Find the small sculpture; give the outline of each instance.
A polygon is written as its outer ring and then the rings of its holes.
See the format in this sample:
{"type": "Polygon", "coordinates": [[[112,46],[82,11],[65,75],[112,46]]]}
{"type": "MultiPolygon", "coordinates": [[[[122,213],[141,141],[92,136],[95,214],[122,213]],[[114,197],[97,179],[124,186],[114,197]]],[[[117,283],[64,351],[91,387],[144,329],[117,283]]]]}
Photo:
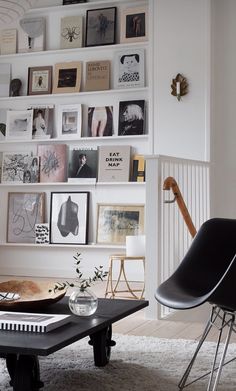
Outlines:
{"type": "Polygon", "coordinates": [[[12,79],[10,83],[10,96],[18,96],[20,95],[20,91],[22,84],[21,80],[16,78],[17,79],[12,79]]]}

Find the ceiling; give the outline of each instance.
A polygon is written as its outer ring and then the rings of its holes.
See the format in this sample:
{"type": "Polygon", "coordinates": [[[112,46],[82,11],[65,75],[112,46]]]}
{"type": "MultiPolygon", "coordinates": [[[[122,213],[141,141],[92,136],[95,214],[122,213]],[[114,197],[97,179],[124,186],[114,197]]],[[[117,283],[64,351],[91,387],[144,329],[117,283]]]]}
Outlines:
{"type": "Polygon", "coordinates": [[[29,9],[34,5],[35,5],[38,0],[0,0],[0,27],[2,28],[6,28],[8,24],[9,24],[22,17],[28,9],[29,9]]]}

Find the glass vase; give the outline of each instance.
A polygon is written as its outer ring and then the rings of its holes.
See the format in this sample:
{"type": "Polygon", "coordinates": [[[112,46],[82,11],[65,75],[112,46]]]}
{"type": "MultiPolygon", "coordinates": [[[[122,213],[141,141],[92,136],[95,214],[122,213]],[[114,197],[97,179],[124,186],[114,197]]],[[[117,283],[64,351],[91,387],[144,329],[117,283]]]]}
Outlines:
{"type": "Polygon", "coordinates": [[[92,292],[91,292],[88,288],[83,291],[82,291],[78,289],[73,291],[70,296],[69,299],[69,307],[72,313],[79,316],[89,316],[93,314],[94,314],[97,309],[98,303],[98,299],[94,293],[92,292]]]}

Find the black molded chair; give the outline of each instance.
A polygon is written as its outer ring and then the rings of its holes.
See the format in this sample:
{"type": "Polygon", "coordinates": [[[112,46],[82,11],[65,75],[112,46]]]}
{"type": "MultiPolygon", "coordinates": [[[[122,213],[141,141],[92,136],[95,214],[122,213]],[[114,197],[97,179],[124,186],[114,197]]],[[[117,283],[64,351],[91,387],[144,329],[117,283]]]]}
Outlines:
{"type": "Polygon", "coordinates": [[[178,386],[180,390],[188,386],[187,380],[195,360],[200,349],[209,332],[213,326],[219,330],[219,334],[211,371],[204,375],[210,375],[207,391],[216,390],[218,385],[222,369],[226,363],[225,358],[232,331],[236,332],[235,322],[236,298],[236,220],[232,219],[218,218],[214,218],[207,221],[201,226],[184,258],[172,276],[159,286],[156,292],[155,296],[158,302],[170,308],[181,310],[189,309],[199,306],[208,301],[212,306],[210,317],[196,350],[178,386]],[[228,329],[218,368],[216,363],[219,349],[219,345],[222,340],[222,334],[224,327],[228,329]]]}

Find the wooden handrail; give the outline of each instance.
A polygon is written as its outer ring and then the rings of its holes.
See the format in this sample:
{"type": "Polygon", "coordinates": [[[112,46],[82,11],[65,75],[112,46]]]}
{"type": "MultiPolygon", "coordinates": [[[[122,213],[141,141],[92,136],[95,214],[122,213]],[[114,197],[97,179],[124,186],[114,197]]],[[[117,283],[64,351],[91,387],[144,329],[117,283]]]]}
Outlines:
{"type": "Polygon", "coordinates": [[[167,177],[164,181],[163,186],[163,190],[172,190],[174,195],[174,199],[170,201],[165,201],[165,203],[171,203],[177,201],[178,206],[190,233],[193,238],[195,236],[197,232],[190,215],[188,211],[187,207],[184,201],[176,180],[172,177],[167,177]]]}

